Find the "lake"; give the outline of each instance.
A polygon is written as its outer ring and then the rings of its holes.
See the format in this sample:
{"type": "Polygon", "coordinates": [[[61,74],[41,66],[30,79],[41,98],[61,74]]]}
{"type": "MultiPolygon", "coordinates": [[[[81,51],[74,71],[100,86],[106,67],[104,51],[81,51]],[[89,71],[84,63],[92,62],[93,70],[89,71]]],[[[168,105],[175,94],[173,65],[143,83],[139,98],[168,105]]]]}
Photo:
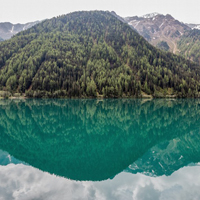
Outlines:
{"type": "Polygon", "coordinates": [[[128,99],[82,100],[42,100],[28,99],[26,100],[0,100],[0,200],[10,200],[14,199],[25,200],[40,199],[44,200],[91,199],[150,200],[163,200],[176,199],[187,200],[200,199],[200,99],[157,99],[153,100],[143,99],[128,99]]]}

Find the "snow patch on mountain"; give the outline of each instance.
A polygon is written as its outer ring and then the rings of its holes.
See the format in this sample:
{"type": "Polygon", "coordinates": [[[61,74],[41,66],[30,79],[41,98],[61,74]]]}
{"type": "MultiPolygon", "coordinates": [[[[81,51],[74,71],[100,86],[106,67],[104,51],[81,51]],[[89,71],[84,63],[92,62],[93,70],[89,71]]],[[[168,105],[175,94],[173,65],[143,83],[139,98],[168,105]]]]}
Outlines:
{"type": "Polygon", "coordinates": [[[153,13],[152,13],[141,16],[143,18],[153,18],[158,15],[161,15],[159,13],[155,12],[153,13]]]}
{"type": "Polygon", "coordinates": [[[200,30],[200,25],[198,25],[194,27],[191,29],[196,29],[200,30]]]}
{"type": "Polygon", "coordinates": [[[13,33],[14,30],[14,26],[12,26],[12,28],[10,32],[13,33]]]}

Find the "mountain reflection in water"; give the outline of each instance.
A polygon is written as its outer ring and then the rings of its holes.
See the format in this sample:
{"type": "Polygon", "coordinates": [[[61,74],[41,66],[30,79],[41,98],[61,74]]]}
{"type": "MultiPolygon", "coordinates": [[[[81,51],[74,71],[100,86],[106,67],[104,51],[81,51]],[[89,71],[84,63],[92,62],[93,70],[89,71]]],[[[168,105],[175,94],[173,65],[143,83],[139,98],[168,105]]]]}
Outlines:
{"type": "Polygon", "coordinates": [[[16,159],[26,163],[43,171],[60,176],[79,181],[83,180],[100,181],[112,178],[124,170],[127,172],[135,173],[139,172],[153,176],[169,175],[180,168],[186,166],[191,163],[198,163],[200,160],[200,147],[199,143],[200,135],[200,100],[153,100],[149,101],[141,100],[114,100],[111,99],[107,100],[10,100],[0,100],[0,149],[7,152],[16,159]]]}

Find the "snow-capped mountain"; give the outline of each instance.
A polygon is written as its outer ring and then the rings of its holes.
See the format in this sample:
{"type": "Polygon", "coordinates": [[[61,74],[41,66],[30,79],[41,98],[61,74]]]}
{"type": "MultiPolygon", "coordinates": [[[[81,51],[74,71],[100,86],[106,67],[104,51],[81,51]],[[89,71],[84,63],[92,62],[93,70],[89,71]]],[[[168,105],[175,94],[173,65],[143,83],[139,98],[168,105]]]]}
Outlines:
{"type": "Polygon", "coordinates": [[[168,45],[170,50],[175,53],[178,51],[177,47],[176,42],[184,33],[186,31],[191,29],[190,27],[183,23],[175,19],[170,15],[169,14],[165,15],[160,14],[156,13],[151,13],[153,14],[148,14],[141,17],[136,16],[132,17],[129,17],[125,18],[129,25],[133,26],[138,32],[140,34],[147,40],[152,44],[155,46],[157,46],[159,42],[163,41],[168,45]]]}
{"type": "Polygon", "coordinates": [[[0,23],[0,37],[5,40],[8,39],[10,39],[13,35],[17,34],[17,33],[32,27],[33,26],[40,22],[41,21],[34,21],[36,22],[32,22],[24,24],[13,24],[9,22],[0,23]]]}
{"type": "Polygon", "coordinates": [[[200,30],[200,25],[198,25],[193,28],[193,29],[197,29],[200,30]]]}

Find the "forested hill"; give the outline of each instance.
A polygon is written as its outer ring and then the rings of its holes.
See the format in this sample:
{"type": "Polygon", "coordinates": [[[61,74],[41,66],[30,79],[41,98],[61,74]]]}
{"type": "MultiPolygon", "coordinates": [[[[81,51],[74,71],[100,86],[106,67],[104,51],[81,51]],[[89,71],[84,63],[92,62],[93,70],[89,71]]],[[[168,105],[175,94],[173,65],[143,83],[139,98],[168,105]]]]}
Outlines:
{"type": "Polygon", "coordinates": [[[181,97],[198,97],[200,88],[200,67],[182,58],[169,53],[165,53],[153,47],[144,39],[127,25],[108,12],[98,11],[92,11],[88,12],[76,12],[47,20],[25,31],[21,32],[9,40],[0,43],[0,90],[7,90],[13,93],[26,93],[27,96],[40,97],[60,97],[64,96],[71,97],[94,97],[99,96],[110,97],[133,96],[140,97],[143,92],[156,96],[175,95],[181,97]]]}

